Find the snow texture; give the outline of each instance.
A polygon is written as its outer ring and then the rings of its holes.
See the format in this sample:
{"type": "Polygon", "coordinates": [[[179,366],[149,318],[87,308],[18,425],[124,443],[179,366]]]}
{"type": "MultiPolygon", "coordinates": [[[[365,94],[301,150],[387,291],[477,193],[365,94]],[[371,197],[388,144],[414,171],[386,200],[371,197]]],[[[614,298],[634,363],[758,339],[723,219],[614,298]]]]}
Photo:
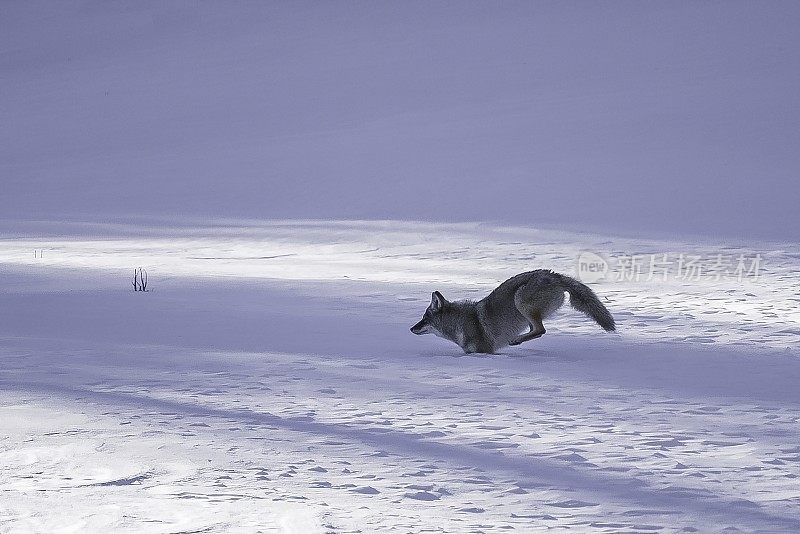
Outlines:
{"type": "MultiPolygon", "coordinates": [[[[575,258],[584,250],[647,254],[655,250],[700,251],[700,245],[471,224],[449,225],[391,222],[232,221],[168,227],[163,221],[158,226],[21,223],[0,241],[4,289],[0,296],[0,413],[6,434],[0,446],[1,518],[6,530],[63,531],[462,532],[540,531],[562,526],[584,531],[791,531],[799,529],[800,432],[798,279],[800,251],[795,244],[765,252],[764,271],[757,280],[703,279],[691,282],[605,280],[591,284],[617,318],[619,333],[608,334],[565,305],[543,338],[492,356],[465,356],[455,344],[409,333],[436,288],[453,298],[482,296],[508,275],[536,265],[576,275],[575,258]],[[148,293],[132,291],[132,266],[142,264],[151,273],[148,293]]],[[[752,244],[705,245],[702,252],[753,253],[752,244]]]]}
{"type": "Polygon", "coordinates": [[[800,248],[797,231],[800,221],[800,2],[663,2],[235,2],[0,1],[0,533],[377,532],[534,532],[568,528],[578,532],[800,532],[800,248]],[[608,334],[568,306],[548,322],[545,337],[491,356],[465,355],[451,342],[410,334],[435,289],[451,299],[480,298],[513,274],[544,267],[586,279],[614,315],[619,332],[608,334]],[[148,272],[148,292],[133,291],[134,269],[148,272]]]}

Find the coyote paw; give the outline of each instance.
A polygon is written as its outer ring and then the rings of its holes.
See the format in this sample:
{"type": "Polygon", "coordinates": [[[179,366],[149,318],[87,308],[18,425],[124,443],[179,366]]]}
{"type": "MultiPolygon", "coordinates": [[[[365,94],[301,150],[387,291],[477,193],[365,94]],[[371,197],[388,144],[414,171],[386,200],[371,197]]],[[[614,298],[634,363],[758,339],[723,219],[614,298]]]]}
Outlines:
{"type": "Polygon", "coordinates": [[[524,340],[520,337],[508,341],[510,342],[507,343],[511,346],[515,346],[521,344],[523,341],[524,340]]]}

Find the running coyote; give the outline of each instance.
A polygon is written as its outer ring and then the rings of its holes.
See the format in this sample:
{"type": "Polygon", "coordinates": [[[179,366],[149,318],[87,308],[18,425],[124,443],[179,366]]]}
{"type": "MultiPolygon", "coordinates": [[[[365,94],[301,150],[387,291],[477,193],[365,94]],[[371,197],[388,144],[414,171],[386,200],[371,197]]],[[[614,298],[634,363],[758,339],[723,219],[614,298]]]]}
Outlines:
{"type": "Polygon", "coordinates": [[[561,307],[565,298],[565,292],[569,293],[571,306],[592,318],[606,331],[615,331],[614,318],[589,287],[570,277],[548,270],[536,270],[514,276],[501,284],[486,297],[478,302],[462,301],[450,302],[438,291],[433,291],[431,302],[422,319],[410,329],[416,335],[432,333],[456,343],[467,353],[493,353],[507,345],[516,345],[541,336],[546,332],[542,321],[561,307]]]}

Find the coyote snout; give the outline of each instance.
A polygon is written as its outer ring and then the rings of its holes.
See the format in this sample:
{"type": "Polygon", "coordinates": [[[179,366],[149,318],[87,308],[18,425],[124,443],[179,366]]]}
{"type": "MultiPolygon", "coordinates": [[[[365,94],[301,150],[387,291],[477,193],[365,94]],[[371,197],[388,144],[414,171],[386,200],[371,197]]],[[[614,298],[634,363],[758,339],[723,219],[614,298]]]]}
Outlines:
{"type": "Polygon", "coordinates": [[[546,332],[542,321],[556,311],[564,302],[565,292],[569,294],[572,307],[588,315],[607,331],[615,330],[615,320],[590,288],[573,278],[547,270],[537,270],[520,274],[505,281],[486,297],[478,302],[466,301],[449,302],[438,290],[432,293],[431,302],[421,320],[410,329],[412,333],[419,335],[430,333],[457,343],[465,352],[495,353],[499,348],[508,345],[516,345],[540,337],[546,332]]]}
{"type": "Polygon", "coordinates": [[[413,333],[417,335],[422,335],[429,332],[427,330],[427,325],[426,325],[424,320],[421,320],[421,321],[411,327],[410,330],[413,333]]]}
{"type": "Polygon", "coordinates": [[[410,330],[413,333],[417,335],[422,335],[430,332],[427,324],[424,318],[416,324],[411,327],[410,330]]]}

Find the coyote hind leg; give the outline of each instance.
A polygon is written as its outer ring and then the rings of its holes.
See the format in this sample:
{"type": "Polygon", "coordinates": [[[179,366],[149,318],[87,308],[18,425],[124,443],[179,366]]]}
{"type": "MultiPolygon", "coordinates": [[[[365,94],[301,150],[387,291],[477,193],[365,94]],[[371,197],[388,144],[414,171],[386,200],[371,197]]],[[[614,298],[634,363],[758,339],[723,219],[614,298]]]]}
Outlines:
{"type": "Polygon", "coordinates": [[[514,295],[514,305],[530,326],[529,331],[516,337],[509,342],[510,345],[518,345],[524,342],[541,337],[546,331],[541,320],[549,316],[563,304],[565,296],[563,288],[554,282],[549,276],[541,280],[530,282],[519,288],[514,295]]]}
{"type": "Polygon", "coordinates": [[[509,345],[515,346],[527,341],[540,337],[547,332],[543,325],[540,311],[534,310],[527,311],[520,310],[529,321],[530,325],[530,331],[519,336],[513,339],[509,342],[509,345]]]}

